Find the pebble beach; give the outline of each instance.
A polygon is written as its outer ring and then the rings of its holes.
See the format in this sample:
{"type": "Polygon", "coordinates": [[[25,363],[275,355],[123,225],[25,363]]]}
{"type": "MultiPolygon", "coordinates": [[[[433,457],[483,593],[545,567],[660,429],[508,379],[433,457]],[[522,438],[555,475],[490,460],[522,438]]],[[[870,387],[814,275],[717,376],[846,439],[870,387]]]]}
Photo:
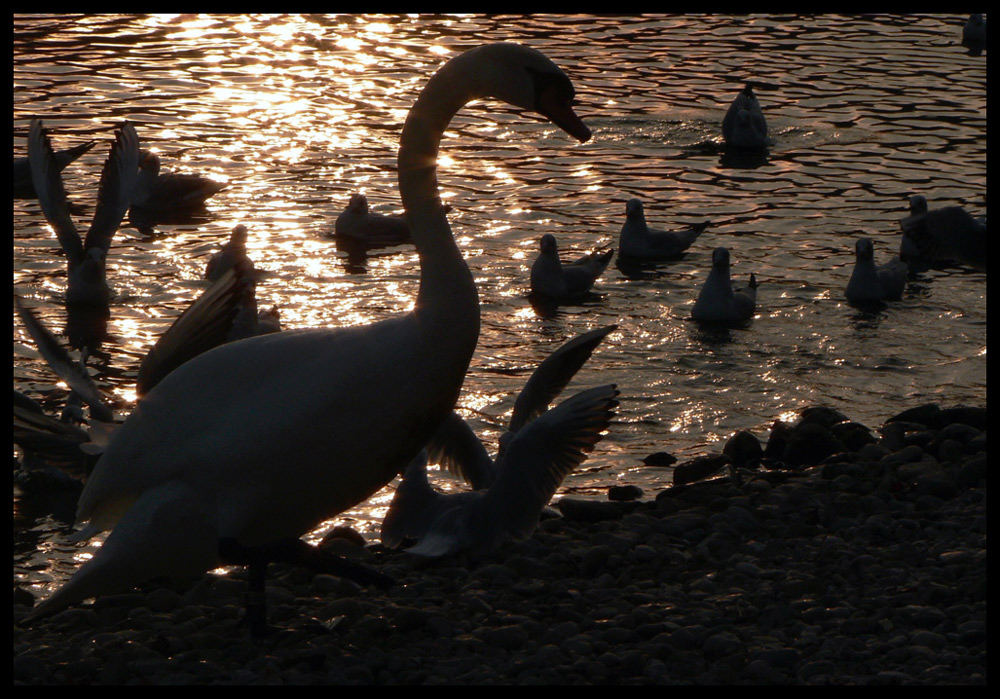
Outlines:
{"type": "Polygon", "coordinates": [[[706,469],[689,483],[651,493],[628,488],[610,492],[608,500],[556,500],[532,536],[485,554],[428,559],[370,544],[351,531],[337,531],[321,545],[391,576],[396,584],[384,590],[272,563],[266,589],[272,634],[254,641],[241,621],[246,580],[241,569],[183,584],[150,584],[139,590],[102,598],[25,625],[34,600],[30,592],[15,587],[13,609],[13,678],[15,684],[301,685],[314,684],[611,684],[984,685],[987,681],[986,628],[986,409],[927,405],[904,411],[873,430],[827,408],[806,409],[795,424],[776,423],[764,439],[743,435],[719,454],[675,466],[675,474],[706,469]]]}

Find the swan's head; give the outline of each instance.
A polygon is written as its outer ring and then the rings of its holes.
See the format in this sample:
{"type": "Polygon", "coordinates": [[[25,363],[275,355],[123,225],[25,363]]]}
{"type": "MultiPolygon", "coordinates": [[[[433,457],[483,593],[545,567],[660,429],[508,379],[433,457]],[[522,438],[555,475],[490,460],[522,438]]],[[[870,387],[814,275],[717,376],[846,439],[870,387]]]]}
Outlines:
{"type": "Polygon", "coordinates": [[[360,193],[356,193],[351,196],[347,209],[348,210],[354,213],[363,214],[368,213],[369,208],[366,196],[360,193]]]}
{"type": "Polygon", "coordinates": [[[626,217],[643,216],[643,204],[638,198],[631,198],[626,203],[626,217]]]}
{"type": "Polygon", "coordinates": [[[557,243],[555,237],[551,234],[544,234],[540,240],[540,249],[542,253],[550,253],[554,254],[557,253],[557,243]]]}
{"type": "Polygon", "coordinates": [[[235,226],[231,233],[230,242],[241,247],[245,246],[248,235],[248,230],[246,226],[240,223],[239,225],[235,226]]]}
{"type": "Polygon", "coordinates": [[[712,254],[712,262],[713,268],[720,270],[728,270],[730,263],[730,255],[728,249],[724,247],[717,247],[712,254]]]}
{"type": "Polygon", "coordinates": [[[144,150],[140,152],[139,169],[154,176],[158,174],[160,169],[160,161],[157,155],[154,154],[149,151],[144,150]]]}
{"type": "Polygon", "coordinates": [[[909,200],[909,207],[911,215],[925,214],[928,210],[928,206],[926,198],[922,195],[912,195],[909,200]]]}
{"type": "Polygon", "coordinates": [[[537,112],[581,142],[585,142],[591,138],[591,131],[574,112],[572,106],[575,95],[574,87],[563,71],[541,52],[523,45],[501,42],[470,49],[460,59],[477,61],[476,72],[486,94],[526,110],[537,112]]]}
{"type": "Polygon", "coordinates": [[[856,259],[859,261],[873,259],[873,242],[868,238],[859,238],[855,243],[856,259]]]}

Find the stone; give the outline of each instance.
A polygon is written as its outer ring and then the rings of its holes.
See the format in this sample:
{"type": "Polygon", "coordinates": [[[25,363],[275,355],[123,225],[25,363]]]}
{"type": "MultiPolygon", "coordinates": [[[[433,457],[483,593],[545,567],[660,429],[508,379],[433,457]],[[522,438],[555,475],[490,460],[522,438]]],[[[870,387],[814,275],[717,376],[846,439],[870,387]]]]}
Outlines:
{"type": "Polygon", "coordinates": [[[680,464],[675,467],[673,474],[673,482],[675,486],[689,484],[707,478],[720,472],[730,463],[729,457],[724,455],[704,455],[680,464]]]}
{"type": "Polygon", "coordinates": [[[611,501],[622,501],[635,500],[641,498],[643,494],[643,490],[639,487],[634,485],[622,485],[618,486],[610,486],[608,489],[608,496],[611,501]]]}
{"type": "Polygon", "coordinates": [[[751,432],[743,430],[736,433],[727,441],[723,449],[723,454],[728,457],[733,464],[741,467],[755,465],[763,456],[763,449],[758,439],[751,432]]]}

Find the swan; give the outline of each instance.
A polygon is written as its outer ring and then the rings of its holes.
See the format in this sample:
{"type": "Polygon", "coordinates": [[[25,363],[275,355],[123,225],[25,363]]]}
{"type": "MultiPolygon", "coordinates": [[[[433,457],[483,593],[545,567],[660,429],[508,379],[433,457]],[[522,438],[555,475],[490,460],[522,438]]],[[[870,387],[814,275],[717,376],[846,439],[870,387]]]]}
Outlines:
{"type": "Polygon", "coordinates": [[[722,130],[724,139],[727,145],[739,148],[760,149],[768,146],[767,129],[766,121],[759,103],[750,83],[747,83],[743,90],[734,98],[722,122],[722,130]]]}
{"type": "Polygon", "coordinates": [[[138,157],[138,138],[132,125],[126,121],[115,132],[115,139],[103,168],[93,220],[85,237],[82,241],[71,219],[58,162],[41,120],[33,119],[30,126],[28,139],[29,159],[34,186],[45,218],[52,227],[67,257],[68,271],[66,302],[68,306],[79,305],[107,308],[112,295],[106,281],[106,257],[113,237],[129,205],[129,194],[135,182],[138,157]]]}
{"type": "Polygon", "coordinates": [[[603,339],[618,326],[610,325],[578,335],[562,345],[537,366],[515,400],[507,431],[500,436],[496,460],[490,457],[485,447],[468,424],[455,411],[451,412],[431,438],[420,456],[408,465],[381,527],[381,539],[388,548],[397,548],[404,539],[420,539],[427,531],[433,519],[456,498],[429,495],[425,467],[428,458],[464,480],[475,490],[486,490],[493,484],[502,468],[501,464],[507,447],[520,430],[548,409],[549,405],[572,379],[603,339]]]}
{"type": "Polygon", "coordinates": [[[263,578],[268,560],[317,551],[299,538],[323,521],[364,500],[386,484],[412,460],[454,405],[479,335],[479,303],[473,277],[453,237],[438,196],[436,162],[440,140],[453,115],[470,100],[493,97],[542,114],[582,142],[591,133],[571,108],[575,89],[564,73],[539,51],[509,42],[476,47],[450,59],[430,78],[405,119],[398,154],[399,189],[420,261],[420,286],[414,308],[405,314],[363,326],[284,331],[235,341],[205,352],[170,373],[144,398],[112,438],[80,496],[76,521],[86,523],[77,540],[112,528],[104,544],[62,587],[38,605],[31,619],[92,597],[126,589],[157,575],[188,579],[225,562],[249,565],[251,589],[247,609],[251,632],[264,628],[263,578]]]}
{"type": "Polygon", "coordinates": [[[725,323],[742,323],[748,321],[753,317],[755,309],[757,284],[755,275],[751,274],[747,287],[736,290],[732,288],[730,276],[730,254],[726,247],[718,247],[712,253],[712,268],[691,311],[692,318],[697,321],[725,323]]]}
{"type": "Polygon", "coordinates": [[[948,206],[931,210],[924,195],[912,195],[909,201],[910,215],[900,221],[902,236],[899,253],[901,258],[907,262],[947,264],[953,262],[961,262],[980,269],[986,269],[987,253],[986,218],[975,218],[959,206],[948,206]]]}
{"type": "Polygon", "coordinates": [[[897,256],[884,265],[875,266],[872,240],[862,236],[855,243],[855,264],[852,274],[845,290],[845,296],[851,304],[879,303],[888,300],[897,300],[901,298],[907,282],[908,264],[897,256]]]}
{"type": "Polygon", "coordinates": [[[961,45],[969,49],[969,54],[975,56],[981,55],[981,52],[986,49],[987,43],[987,30],[986,23],[981,14],[973,13],[969,18],[963,28],[961,45]]]}
{"type": "MultiPolygon", "coordinates": [[[[29,157],[18,157],[13,160],[13,198],[36,198],[36,191],[33,183],[29,157]]],[[[68,165],[90,150],[98,141],[92,140],[79,145],[53,153],[55,166],[60,172],[68,165]]]]}
{"type": "Polygon", "coordinates": [[[553,301],[564,302],[578,300],[586,296],[599,276],[605,271],[613,255],[613,249],[601,250],[585,255],[569,264],[564,264],[560,261],[556,239],[552,234],[544,234],[539,241],[540,253],[531,266],[530,277],[531,294],[553,301]]]}
{"type": "Polygon", "coordinates": [[[584,460],[607,428],[614,413],[619,392],[613,383],[578,393],[537,417],[511,437],[496,465],[495,478],[487,489],[442,495],[431,488],[426,476],[427,450],[422,450],[406,469],[393,504],[406,509],[409,526],[401,530],[405,536],[419,540],[406,551],[431,558],[468,550],[479,552],[491,550],[508,538],[524,539],[534,531],[541,512],[565,477],[584,460]]]}
{"type": "Polygon", "coordinates": [[[626,219],[620,232],[618,248],[619,258],[625,257],[640,260],[667,260],[679,258],[708,226],[708,222],[697,223],[689,229],[678,231],[663,231],[650,229],[647,225],[642,202],[635,197],[626,202],[626,219]]]}
{"type": "Polygon", "coordinates": [[[157,212],[172,213],[180,209],[189,209],[203,206],[206,200],[226,187],[226,183],[221,183],[198,174],[161,172],[161,162],[156,154],[143,150],[138,165],[138,176],[132,198],[130,213],[136,211],[148,214],[157,212]]]}
{"type": "Polygon", "coordinates": [[[364,194],[356,193],[351,196],[348,204],[342,213],[338,215],[335,224],[334,237],[351,243],[368,247],[380,247],[396,245],[411,242],[410,228],[402,217],[386,215],[370,212],[368,201],[364,194]]]}
{"type": "Polygon", "coordinates": [[[232,268],[238,264],[247,265],[252,269],[253,265],[246,252],[246,245],[248,230],[245,225],[239,224],[233,228],[228,241],[215,253],[210,258],[206,266],[204,278],[214,282],[227,270],[232,268]]]}

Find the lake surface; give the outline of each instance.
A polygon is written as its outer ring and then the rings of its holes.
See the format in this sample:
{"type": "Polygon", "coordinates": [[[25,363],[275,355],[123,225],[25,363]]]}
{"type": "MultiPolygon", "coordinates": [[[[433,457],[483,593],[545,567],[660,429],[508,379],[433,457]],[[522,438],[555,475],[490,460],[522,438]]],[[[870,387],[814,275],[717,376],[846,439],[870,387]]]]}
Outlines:
{"type": "MultiPolygon", "coordinates": [[[[352,193],[362,190],[379,213],[400,213],[394,164],[401,125],[415,96],[438,65],[464,49],[489,41],[518,41],[539,48],[565,70],[576,86],[579,113],[595,134],[582,146],[540,119],[494,103],[474,103],[458,114],[442,143],[439,179],[453,229],[478,284],[483,330],[458,405],[492,451],[516,395],[535,366],[566,339],[612,322],[619,328],[602,343],[562,397],[602,383],[618,383],[622,402],[608,434],[559,492],[602,498],[608,485],[632,483],[653,494],[670,483],[672,469],[643,466],[642,457],[663,450],[683,460],[720,449],[733,432],[746,428],[765,440],[770,424],[807,406],[824,403],[873,428],[901,409],[928,402],[986,404],[986,273],[965,268],[923,271],[912,278],[903,299],[876,313],[861,313],[843,300],[860,231],[874,240],[877,262],[897,253],[909,195],[921,192],[935,207],[956,204],[984,216],[986,197],[986,56],[972,57],[959,45],[964,15],[791,16],[224,16],[14,15],[13,20],[13,153],[22,157],[30,118],[44,118],[57,149],[97,138],[102,142],[62,173],[71,199],[83,208],[76,227],[86,230],[114,126],[127,117],[169,171],[198,172],[229,183],[196,222],[157,225],[154,237],[123,224],[108,256],[108,278],[114,290],[107,361],[95,363],[95,379],[129,412],[138,362],[162,331],[207,285],[201,279],[207,260],[239,222],[249,226],[249,256],[268,274],[257,287],[260,306],[280,305],[284,327],[348,326],[380,319],[411,308],[418,284],[418,259],[412,245],[387,249],[362,260],[348,259],[327,236],[352,193]],[[564,259],[617,242],[627,198],[640,197],[652,228],[674,228],[705,220],[711,224],[683,259],[636,278],[611,265],[587,302],[542,315],[528,301],[528,271],[544,232],[557,237],[564,259]],[[729,247],[737,286],[755,272],[759,285],[756,318],[744,329],[704,330],[688,318],[717,246],[729,247]],[[719,126],[728,105],[747,80],[753,79],[775,143],[764,160],[725,158],[719,126]]],[[[64,329],[65,262],[35,200],[13,201],[13,286],[55,331],[64,329]]],[[[14,580],[41,586],[63,578],[85,552],[58,544],[52,519],[22,521],[14,580]]],[[[66,396],[14,320],[14,386],[58,413],[66,396]]],[[[392,483],[372,499],[315,532],[346,522],[373,540],[392,493],[392,483]]]]}

